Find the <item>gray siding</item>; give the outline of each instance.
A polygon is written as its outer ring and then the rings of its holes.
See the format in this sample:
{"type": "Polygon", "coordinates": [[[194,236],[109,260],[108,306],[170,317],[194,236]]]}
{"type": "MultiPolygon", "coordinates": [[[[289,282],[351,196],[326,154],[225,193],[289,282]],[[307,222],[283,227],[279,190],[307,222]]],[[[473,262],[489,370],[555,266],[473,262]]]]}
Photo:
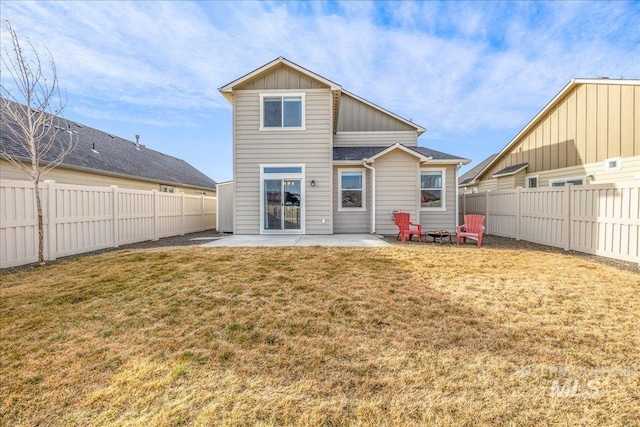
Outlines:
{"type": "Polygon", "coordinates": [[[377,234],[397,235],[397,227],[393,222],[391,211],[396,210],[410,212],[412,222],[418,222],[418,183],[419,163],[417,158],[400,150],[395,150],[376,160],[373,165],[376,170],[376,230],[377,234]]]}
{"type": "MultiPolygon", "coordinates": [[[[365,170],[366,211],[339,211],[339,205],[340,192],[339,187],[339,169],[351,169],[346,166],[344,167],[334,167],[333,190],[334,195],[333,200],[334,211],[333,216],[334,220],[333,229],[334,233],[367,233],[371,232],[371,208],[372,204],[371,181],[371,171],[365,170]]],[[[353,169],[362,169],[362,167],[353,169]]]]}
{"type": "Polygon", "coordinates": [[[409,131],[403,131],[387,132],[383,131],[375,132],[339,132],[334,135],[334,146],[338,147],[355,146],[387,146],[392,145],[398,142],[406,146],[417,146],[417,133],[414,129],[409,131]]]}
{"type": "Polygon", "coordinates": [[[358,132],[367,131],[415,131],[415,128],[395,118],[357,100],[344,93],[343,93],[340,100],[338,124],[337,129],[338,132],[345,131],[354,131],[358,132]]]}
{"type": "Polygon", "coordinates": [[[331,95],[329,89],[305,90],[305,118],[306,130],[279,130],[259,131],[260,123],[260,94],[266,91],[237,91],[234,95],[234,150],[235,168],[234,175],[236,211],[236,234],[260,234],[260,164],[294,163],[305,164],[305,234],[331,234],[331,174],[332,150],[331,95]],[[312,179],[316,181],[315,187],[309,186],[312,179]],[[325,224],[321,224],[323,219],[327,220],[325,224]]]}
{"type": "Polygon", "coordinates": [[[443,229],[451,232],[455,232],[456,221],[455,214],[455,210],[457,191],[455,184],[455,177],[457,172],[456,165],[438,166],[433,165],[434,168],[441,167],[445,167],[445,201],[446,211],[420,211],[420,221],[424,233],[429,230],[439,230],[443,229]]]}
{"type": "Polygon", "coordinates": [[[258,76],[243,86],[240,90],[255,90],[308,89],[316,89],[326,87],[326,86],[283,65],[266,73],[258,76]]]}

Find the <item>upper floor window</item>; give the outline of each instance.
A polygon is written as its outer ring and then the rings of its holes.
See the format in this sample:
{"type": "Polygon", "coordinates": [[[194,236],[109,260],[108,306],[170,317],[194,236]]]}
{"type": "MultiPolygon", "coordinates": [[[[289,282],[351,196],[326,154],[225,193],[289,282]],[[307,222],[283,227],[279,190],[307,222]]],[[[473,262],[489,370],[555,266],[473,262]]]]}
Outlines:
{"type": "Polygon", "coordinates": [[[445,169],[422,169],[420,177],[420,186],[421,208],[426,209],[445,210],[445,169]]]}
{"type": "Polygon", "coordinates": [[[261,129],[304,129],[304,94],[285,94],[281,95],[261,94],[261,129]]]}

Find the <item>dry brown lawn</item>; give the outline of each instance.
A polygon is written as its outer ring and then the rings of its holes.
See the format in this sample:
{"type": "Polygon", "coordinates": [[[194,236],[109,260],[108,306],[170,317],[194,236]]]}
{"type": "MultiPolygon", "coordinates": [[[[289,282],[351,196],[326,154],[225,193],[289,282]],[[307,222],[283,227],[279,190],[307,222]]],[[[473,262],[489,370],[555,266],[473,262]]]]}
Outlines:
{"type": "Polygon", "coordinates": [[[576,426],[639,425],[640,409],[640,274],[597,263],[584,257],[536,251],[429,245],[368,249],[334,248],[198,248],[128,250],[68,260],[41,268],[1,274],[0,425],[107,425],[336,426],[487,425],[514,426],[547,425],[576,426]]]}

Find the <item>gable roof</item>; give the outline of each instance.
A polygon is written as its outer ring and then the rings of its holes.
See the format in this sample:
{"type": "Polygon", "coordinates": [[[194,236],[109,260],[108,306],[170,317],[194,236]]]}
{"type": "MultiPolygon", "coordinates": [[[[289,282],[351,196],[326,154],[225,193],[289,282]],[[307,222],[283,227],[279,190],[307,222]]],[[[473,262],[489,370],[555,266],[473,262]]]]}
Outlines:
{"type": "Polygon", "coordinates": [[[400,149],[410,154],[414,155],[423,162],[436,163],[468,163],[470,160],[444,153],[424,147],[410,147],[397,143],[389,146],[365,146],[333,147],[333,160],[340,162],[360,162],[364,160],[371,161],[395,149],[400,149]]]}
{"type": "MultiPolygon", "coordinates": [[[[168,185],[178,185],[197,188],[215,190],[216,182],[183,160],[148,148],[143,145],[138,146],[133,142],[59,117],[58,124],[60,129],[56,136],[56,140],[48,154],[43,157],[43,164],[55,159],[70,136],[78,139],[75,149],[66,155],[59,167],[74,169],[114,176],[155,182],[168,185]]],[[[21,160],[30,161],[26,153],[20,151],[20,145],[15,143],[6,127],[12,125],[3,120],[0,132],[0,147],[14,151],[21,160]]],[[[22,104],[16,104],[25,108],[22,104]]]]}
{"type": "Polygon", "coordinates": [[[465,186],[471,184],[475,179],[478,174],[488,163],[492,161],[494,157],[498,155],[498,153],[494,153],[472,168],[463,174],[459,178],[459,186],[465,186]]]}
{"type": "Polygon", "coordinates": [[[592,78],[574,78],[529,122],[490,162],[488,162],[482,170],[477,173],[476,178],[479,178],[505,155],[511,150],[511,148],[519,142],[521,137],[525,135],[533,128],[567,96],[578,86],[585,84],[611,85],[615,84],[636,86],[640,85],[640,79],[616,79],[600,78],[596,79],[592,78]]]}
{"type": "Polygon", "coordinates": [[[217,89],[230,103],[234,102],[233,90],[247,83],[272,69],[283,65],[292,69],[299,73],[319,82],[327,87],[333,92],[334,114],[334,127],[337,123],[337,111],[339,107],[340,94],[344,93],[353,98],[393,118],[402,122],[415,129],[419,135],[427,131],[425,128],[395,114],[342,88],[342,86],[291,61],[283,57],[278,57],[272,61],[217,89]]]}

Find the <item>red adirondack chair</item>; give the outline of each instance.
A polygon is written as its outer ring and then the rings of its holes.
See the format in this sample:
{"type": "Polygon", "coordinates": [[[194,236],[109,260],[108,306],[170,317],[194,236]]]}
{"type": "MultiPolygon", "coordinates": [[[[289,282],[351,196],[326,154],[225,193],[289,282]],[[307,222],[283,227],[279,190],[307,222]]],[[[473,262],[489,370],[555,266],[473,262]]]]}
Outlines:
{"type": "Polygon", "coordinates": [[[477,246],[480,247],[481,246],[483,234],[485,230],[483,224],[485,217],[484,215],[470,214],[471,215],[464,215],[465,223],[460,226],[456,227],[456,244],[459,245],[461,238],[465,244],[468,236],[477,239],[477,246]]]}
{"type": "Polygon", "coordinates": [[[410,213],[404,212],[394,212],[395,223],[399,228],[398,239],[399,237],[404,244],[407,235],[409,236],[409,240],[413,240],[413,235],[418,235],[418,241],[422,243],[422,233],[420,224],[415,224],[410,221],[410,213]],[[411,227],[415,227],[415,229],[411,229],[411,227]]]}

